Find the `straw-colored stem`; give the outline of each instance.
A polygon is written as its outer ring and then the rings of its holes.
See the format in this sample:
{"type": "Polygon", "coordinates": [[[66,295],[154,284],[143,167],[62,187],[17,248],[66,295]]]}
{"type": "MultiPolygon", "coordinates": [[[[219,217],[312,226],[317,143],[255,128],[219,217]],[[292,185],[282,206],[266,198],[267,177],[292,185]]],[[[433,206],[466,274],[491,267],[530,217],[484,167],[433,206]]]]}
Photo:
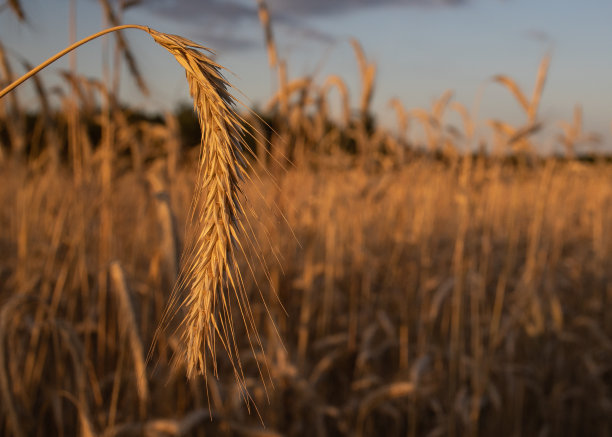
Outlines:
{"type": "Polygon", "coordinates": [[[71,45],[45,61],[0,91],[0,99],[18,86],[54,62],[80,46],[88,42],[106,34],[117,31],[129,28],[134,28],[149,32],[149,28],[145,26],[130,24],[126,25],[122,25],[103,30],[87,37],[71,45]]]}

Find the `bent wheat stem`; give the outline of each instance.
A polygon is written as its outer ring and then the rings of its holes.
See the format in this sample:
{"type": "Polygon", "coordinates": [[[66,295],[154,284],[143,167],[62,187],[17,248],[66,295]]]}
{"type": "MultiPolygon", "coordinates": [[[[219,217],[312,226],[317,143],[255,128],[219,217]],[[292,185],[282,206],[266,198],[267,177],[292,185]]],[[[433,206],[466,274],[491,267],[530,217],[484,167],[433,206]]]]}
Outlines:
{"type": "Polygon", "coordinates": [[[227,353],[237,378],[243,383],[230,302],[235,301],[251,342],[251,334],[258,338],[241,277],[236,265],[234,249],[241,248],[239,237],[241,227],[238,220],[242,213],[239,184],[246,175],[242,132],[243,120],[236,112],[234,98],[228,90],[232,88],[221,73],[222,67],[211,60],[205,53],[211,51],[205,47],[179,36],[162,33],[144,26],[128,24],[106,29],[73,44],[33,69],[0,92],[0,98],[55,61],[80,46],[103,35],[129,28],[144,30],[159,44],[172,54],[185,70],[188,83],[201,129],[201,146],[197,183],[192,204],[182,268],[171,296],[168,308],[160,324],[160,329],[167,329],[179,317],[178,329],[182,342],[176,357],[176,363],[185,363],[188,376],[199,374],[206,375],[208,350],[216,370],[215,339],[220,341],[227,353]]]}
{"type": "Polygon", "coordinates": [[[73,44],[59,52],[28,72],[0,91],[0,99],[22,83],[65,55],[82,45],[97,38],[107,34],[125,29],[132,28],[138,29],[149,32],[149,28],[145,26],[129,24],[114,27],[100,31],[73,44]]]}

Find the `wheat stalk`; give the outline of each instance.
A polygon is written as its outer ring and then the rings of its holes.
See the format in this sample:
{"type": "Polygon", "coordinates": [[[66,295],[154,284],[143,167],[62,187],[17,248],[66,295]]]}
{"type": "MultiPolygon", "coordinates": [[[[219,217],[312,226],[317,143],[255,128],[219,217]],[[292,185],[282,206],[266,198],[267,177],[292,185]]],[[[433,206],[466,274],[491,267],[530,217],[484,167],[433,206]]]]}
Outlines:
{"type": "Polygon", "coordinates": [[[265,38],[268,55],[269,64],[270,68],[276,67],[278,58],[275,41],[268,8],[264,0],[257,0],[258,10],[258,16],[263,29],[265,38]]]}
{"type": "Polygon", "coordinates": [[[207,375],[207,352],[211,355],[216,374],[215,336],[219,339],[227,353],[238,380],[243,382],[230,306],[231,300],[235,298],[249,336],[256,332],[240,274],[236,267],[235,254],[236,247],[242,249],[239,238],[241,228],[238,221],[242,211],[239,184],[246,176],[246,161],[243,154],[242,120],[236,111],[234,98],[229,91],[231,87],[221,73],[222,68],[206,55],[210,50],[194,42],[176,35],[165,34],[141,25],[123,25],[104,30],[75,43],[30,71],[0,92],[0,98],[53,62],[83,44],[105,34],[130,28],[147,31],[156,42],[172,54],[184,68],[202,133],[202,145],[198,168],[198,177],[191,209],[182,267],[178,281],[172,293],[167,311],[162,320],[158,332],[169,327],[177,316],[181,319],[177,328],[182,340],[182,346],[178,350],[175,363],[185,363],[188,376],[207,375]]]}
{"type": "MultiPolygon", "coordinates": [[[[117,49],[123,56],[126,62],[127,66],[139,89],[145,95],[149,95],[148,87],[141,73],[135,58],[131,50],[127,41],[121,32],[117,32],[116,37],[117,49]]],[[[112,6],[108,0],[98,0],[103,10],[107,20],[112,26],[120,26],[120,21],[112,6]]]]}
{"type": "Polygon", "coordinates": [[[405,109],[401,102],[398,98],[392,98],[388,103],[389,106],[395,110],[399,131],[402,141],[406,142],[407,138],[407,132],[409,124],[409,115],[405,109]]]}
{"type": "Polygon", "coordinates": [[[27,21],[25,13],[21,4],[18,0],[8,0],[6,4],[12,11],[17,17],[19,21],[23,22],[27,21]]]}
{"type": "Polygon", "coordinates": [[[368,115],[369,110],[374,90],[374,85],[376,73],[376,63],[368,61],[361,45],[356,39],[352,38],[350,40],[358,62],[361,82],[361,93],[360,110],[362,121],[365,121],[368,115]]]}
{"type": "MultiPolygon", "coordinates": [[[[329,75],[326,79],[319,93],[320,106],[326,106],[326,95],[329,89],[333,86],[335,86],[340,94],[342,107],[342,119],[345,127],[349,126],[351,117],[350,98],[347,86],[340,76],[336,75],[329,75]]],[[[326,108],[320,107],[320,111],[326,112],[326,108]]]]}
{"type": "Polygon", "coordinates": [[[110,263],[109,272],[114,292],[118,302],[119,318],[122,322],[120,326],[120,335],[127,340],[133,358],[137,392],[140,404],[140,409],[143,414],[146,410],[146,403],[149,397],[149,390],[146,378],[145,354],[138,328],[134,307],[132,293],[128,286],[124,271],[120,262],[115,260],[110,263]]]}
{"type": "Polygon", "coordinates": [[[509,77],[504,75],[497,75],[492,78],[493,81],[499,83],[507,88],[514,96],[526,114],[529,124],[533,124],[536,122],[537,112],[543,91],[544,85],[546,81],[551,60],[551,56],[548,52],[543,58],[539,66],[536,81],[531,99],[528,98],[523,92],[517,83],[509,77]]]}

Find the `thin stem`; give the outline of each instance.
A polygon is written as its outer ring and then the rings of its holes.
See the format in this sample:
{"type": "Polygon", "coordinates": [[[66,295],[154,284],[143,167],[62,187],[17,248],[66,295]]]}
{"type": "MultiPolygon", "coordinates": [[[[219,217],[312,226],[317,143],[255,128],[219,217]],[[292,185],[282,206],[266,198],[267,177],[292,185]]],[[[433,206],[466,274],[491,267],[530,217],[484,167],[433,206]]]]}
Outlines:
{"type": "Polygon", "coordinates": [[[141,25],[130,24],[126,25],[122,25],[103,30],[79,41],[73,44],[45,61],[0,91],[0,99],[22,83],[49,65],[70,52],[80,46],[92,40],[109,33],[129,28],[139,29],[149,33],[149,27],[143,26],[141,25]]]}

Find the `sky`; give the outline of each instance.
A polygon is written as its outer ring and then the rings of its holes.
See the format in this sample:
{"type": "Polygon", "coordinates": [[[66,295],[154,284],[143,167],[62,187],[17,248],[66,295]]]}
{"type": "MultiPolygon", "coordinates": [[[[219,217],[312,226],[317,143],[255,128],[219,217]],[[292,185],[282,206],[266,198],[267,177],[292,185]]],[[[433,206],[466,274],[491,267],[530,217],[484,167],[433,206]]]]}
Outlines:
{"type": "MultiPolygon", "coordinates": [[[[349,85],[353,106],[357,107],[359,100],[359,71],[349,38],[359,39],[368,58],[378,64],[373,110],[380,123],[391,128],[395,127],[395,115],[388,105],[391,98],[399,98],[406,108],[430,108],[433,101],[448,89],[454,90],[454,99],[477,111],[479,121],[496,118],[518,125],[523,123],[525,117],[516,101],[507,90],[490,80],[494,75],[503,74],[515,79],[527,95],[531,95],[539,63],[548,50],[553,54],[539,115],[547,127],[544,147],[552,147],[559,120],[571,120],[574,104],[582,104],[586,131],[600,132],[609,147],[612,142],[612,1],[605,0],[267,0],[272,19],[280,57],[287,61],[290,79],[312,74],[320,85],[328,74],[339,74],[349,85]]],[[[218,61],[229,70],[228,78],[239,90],[244,104],[264,106],[276,88],[276,79],[269,69],[262,30],[258,21],[256,0],[145,0],[124,13],[123,22],[143,24],[164,32],[182,35],[215,49],[218,61]]],[[[69,0],[22,0],[28,22],[22,25],[7,9],[0,11],[0,41],[10,50],[26,57],[33,64],[42,61],[69,44],[69,0]]],[[[122,80],[121,97],[139,108],[151,110],[171,109],[181,102],[189,102],[184,74],[179,65],[143,32],[132,30],[126,35],[152,92],[148,98],[140,95],[132,79],[126,75],[122,80]]],[[[111,45],[95,42],[77,52],[79,73],[99,78],[104,60],[112,59],[111,45]]],[[[77,37],[82,38],[105,26],[97,0],[77,0],[77,37]]],[[[43,77],[47,84],[59,83],[57,71],[69,68],[67,59],[50,67],[43,77]]],[[[25,99],[35,99],[22,90],[25,99]]],[[[448,121],[458,124],[452,117],[448,121]]]]}

